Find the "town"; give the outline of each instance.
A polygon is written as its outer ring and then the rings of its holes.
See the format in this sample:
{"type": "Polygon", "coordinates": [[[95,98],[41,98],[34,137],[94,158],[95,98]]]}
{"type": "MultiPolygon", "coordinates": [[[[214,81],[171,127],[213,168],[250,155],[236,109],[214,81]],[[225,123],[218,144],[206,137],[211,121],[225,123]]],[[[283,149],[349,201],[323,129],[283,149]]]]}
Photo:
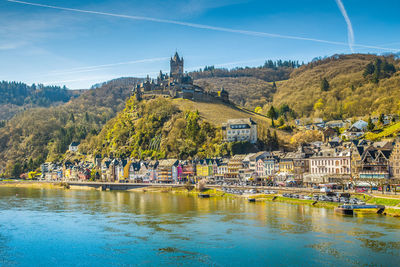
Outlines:
{"type": "MultiPolygon", "coordinates": [[[[339,137],[332,127],[333,122],[316,122],[311,126],[319,127],[324,140],[307,143],[301,143],[295,151],[260,151],[256,153],[242,154],[237,154],[230,157],[186,160],[171,159],[149,160],[141,160],[130,158],[104,158],[96,157],[92,160],[83,162],[77,161],[73,162],[67,161],[61,164],[45,163],[41,166],[41,179],[52,181],[95,181],[125,183],[156,183],[171,184],[194,183],[204,180],[211,184],[228,185],[252,185],[296,187],[361,188],[395,188],[400,180],[400,137],[390,141],[373,142],[363,139],[358,139],[366,129],[367,125],[365,121],[360,120],[350,125],[339,137]]],[[[253,143],[257,142],[257,123],[249,118],[228,120],[221,128],[226,142],[239,141],[253,143]]],[[[73,142],[69,148],[70,153],[78,153],[79,143],[73,142]]],[[[334,122],[335,126],[340,122],[334,122]]]]}
{"type": "MultiPolygon", "coordinates": [[[[319,137],[310,142],[302,140],[296,143],[298,148],[261,151],[245,154],[235,154],[230,157],[208,158],[194,158],[183,160],[177,158],[157,159],[149,159],[102,157],[96,154],[91,160],[65,160],[61,163],[47,162],[41,165],[40,179],[51,181],[96,181],[121,183],[194,184],[205,180],[208,184],[301,187],[348,188],[377,188],[390,190],[400,184],[400,138],[376,142],[370,141],[363,137],[376,124],[387,126],[399,119],[397,114],[386,115],[382,114],[377,117],[369,117],[368,122],[360,118],[341,120],[325,121],[321,118],[307,119],[294,119],[293,126],[298,133],[312,132],[319,137]]],[[[170,60],[170,74],[163,74],[161,70],[156,80],[148,78],[132,87],[132,95],[138,101],[159,97],[170,98],[181,98],[196,102],[208,102],[229,103],[229,93],[222,88],[218,92],[207,91],[193,84],[193,80],[184,70],[184,59],[176,53],[170,60]]],[[[232,118],[219,125],[224,142],[241,142],[247,147],[255,146],[261,134],[258,130],[257,122],[251,118],[232,118]]],[[[71,155],[79,155],[79,142],[71,142],[67,153],[71,155]]],[[[40,175],[30,174],[23,174],[21,178],[32,178],[40,175]]],[[[274,116],[270,117],[273,125],[274,116]]]]}

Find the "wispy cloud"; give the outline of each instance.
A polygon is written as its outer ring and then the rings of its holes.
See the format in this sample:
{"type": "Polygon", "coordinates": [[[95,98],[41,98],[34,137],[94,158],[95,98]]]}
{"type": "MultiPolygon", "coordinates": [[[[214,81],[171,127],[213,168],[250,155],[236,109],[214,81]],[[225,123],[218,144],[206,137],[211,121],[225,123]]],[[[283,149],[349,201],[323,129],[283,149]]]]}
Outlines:
{"type": "Polygon", "coordinates": [[[351,52],[354,52],[353,45],[354,47],[354,33],[351,21],[343,4],[341,0],[335,0],[345,20],[347,25],[348,37],[348,44],[350,48],[351,52]]]}
{"type": "Polygon", "coordinates": [[[0,50],[11,50],[19,48],[22,46],[26,45],[25,44],[24,42],[10,42],[8,43],[0,43],[0,50]]]}
{"type": "MultiPolygon", "coordinates": [[[[305,37],[294,36],[263,32],[242,30],[207,25],[201,24],[191,23],[173,20],[162,19],[150,17],[140,16],[135,16],[119,14],[103,12],[70,8],[55,6],[41,4],[29,2],[14,0],[6,0],[9,2],[17,3],[21,4],[60,10],[83,13],[115,17],[128,19],[154,22],[170,24],[179,25],[193,28],[204,29],[223,32],[234,33],[251,36],[274,38],[289,39],[307,41],[329,44],[336,45],[348,45],[348,43],[305,37]]],[[[387,48],[381,47],[358,44],[352,44],[352,48],[354,46],[374,49],[388,51],[400,51],[397,49],[387,48]]]]}
{"type": "Polygon", "coordinates": [[[158,58],[153,58],[130,61],[106,64],[91,66],[74,68],[66,70],[63,70],[53,71],[45,75],[47,76],[60,75],[62,75],[80,73],[97,71],[100,70],[109,69],[113,67],[124,65],[136,64],[143,63],[148,63],[161,61],[166,60],[169,58],[167,57],[162,57],[158,58]]]}
{"type": "MultiPolygon", "coordinates": [[[[66,83],[78,83],[83,81],[87,81],[95,83],[101,81],[114,79],[120,77],[144,77],[148,75],[154,77],[159,74],[159,71],[152,71],[154,72],[140,73],[119,73],[114,75],[110,74],[98,76],[83,76],[79,78],[68,79],[60,80],[46,81],[40,82],[46,85],[63,85],[66,83]]],[[[215,67],[233,66],[246,63],[262,62],[266,59],[253,59],[240,61],[220,63],[218,64],[214,64],[215,67]]],[[[186,68],[187,71],[196,71],[205,66],[195,66],[193,67],[186,68]]],[[[120,64],[119,62],[114,64],[110,64],[98,65],[101,66],[108,66],[120,64]]],[[[159,58],[159,60],[164,60],[169,58],[159,58]]],[[[154,59],[149,59],[145,62],[148,62],[154,59]]],[[[161,70],[165,73],[169,70],[161,70]]],[[[75,68],[78,69],[85,69],[83,68],[75,68]]],[[[145,60],[140,60],[143,61],[145,60]]],[[[89,68],[91,67],[86,67],[89,68]]]]}

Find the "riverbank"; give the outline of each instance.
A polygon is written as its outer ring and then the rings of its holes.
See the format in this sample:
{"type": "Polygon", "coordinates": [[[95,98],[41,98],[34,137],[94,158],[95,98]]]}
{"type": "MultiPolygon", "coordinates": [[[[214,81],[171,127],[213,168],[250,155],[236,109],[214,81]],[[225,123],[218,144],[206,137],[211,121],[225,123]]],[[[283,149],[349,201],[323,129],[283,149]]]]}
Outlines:
{"type": "Polygon", "coordinates": [[[0,187],[4,187],[31,188],[36,188],[55,189],[64,189],[65,185],[65,184],[58,182],[47,182],[29,181],[1,181],[0,183],[0,187]]]}
{"type": "MultiPolygon", "coordinates": [[[[200,194],[206,194],[213,198],[254,198],[256,203],[264,202],[280,202],[301,205],[308,205],[317,208],[329,208],[333,209],[339,205],[334,202],[318,201],[283,197],[282,194],[283,191],[276,194],[259,194],[239,195],[226,193],[217,189],[212,189],[198,190],[193,187],[187,187],[183,185],[180,187],[174,187],[160,184],[141,188],[130,189],[126,191],[129,191],[163,193],[177,194],[193,196],[197,196],[200,194]]],[[[0,181],[0,187],[17,187],[34,188],[57,189],[84,190],[99,190],[95,188],[83,186],[69,186],[67,183],[55,182],[23,181],[0,181]]],[[[384,215],[396,217],[400,217],[400,196],[387,197],[362,194],[358,193],[359,194],[352,194],[360,198],[363,198],[367,204],[385,205],[386,209],[385,210],[384,215]]],[[[310,192],[304,192],[305,195],[311,195],[310,192]]]]}
{"type": "MultiPolygon", "coordinates": [[[[200,191],[195,189],[189,190],[185,188],[160,187],[158,188],[147,188],[135,189],[131,191],[149,192],[153,192],[177,194],[182,194],[194,196],[198,196],[200,194],[206,194],[213,198],[244,198],[246,199],[251,198],[255,199],[256,204],[264,201],[267,202],[280,202],[292,204],[303,205],[308,205],[317,208],[328,208],[332,209],[336,208],[339,204],[335,202],[317,201],[314,200],[298,199],[283,197],[280,193],[276,194],[263,194],[241,195],[229,194],[217,189],[207,189],[200,191]]],[[[366,203],[369,204],[385,205],[386,207],[384,215],[389,216],[396,217],[400,217],[400,199],[393,199],[367,195],[357,193],[356,196],[360,198],[365,198],[366,203]]],[[[359,210],[358,213],[371,213],[371,211],[359,210]]]]}

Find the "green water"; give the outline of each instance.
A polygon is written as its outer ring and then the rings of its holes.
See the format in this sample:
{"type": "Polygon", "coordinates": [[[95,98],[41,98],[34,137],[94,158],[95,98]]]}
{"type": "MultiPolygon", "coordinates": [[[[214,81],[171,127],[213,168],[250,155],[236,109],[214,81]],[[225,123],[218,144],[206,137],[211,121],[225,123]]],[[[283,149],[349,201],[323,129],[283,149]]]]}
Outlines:
{"type": "Polygon", "coordinates": [[[222,266],[397,266],[400,254],[400,219],[376,215],[345,217],[334,214],[333,210],[281,203],[249,203],[242,199],[217,198],[201,199],[195,197],[162,193],[116,192],[14,188],[0,188],[0,266],[105,266],[109,265],[124,266],[138,265],[157,266],[163,265],[222,266]]]}

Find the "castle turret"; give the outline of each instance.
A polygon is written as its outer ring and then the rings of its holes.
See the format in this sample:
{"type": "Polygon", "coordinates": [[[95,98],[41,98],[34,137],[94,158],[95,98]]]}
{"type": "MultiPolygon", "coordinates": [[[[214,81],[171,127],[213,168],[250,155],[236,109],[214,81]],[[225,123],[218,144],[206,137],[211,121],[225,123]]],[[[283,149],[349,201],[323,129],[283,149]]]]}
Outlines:
{"type": "Polygon", "coordinates": [[[173,58],[170,59],[170,75],[172,82],[180,82],[184,72],[183,70],[183,66],[184,62],[183,58],[180,58],[177,52],[176,52],[173,58]]]}

